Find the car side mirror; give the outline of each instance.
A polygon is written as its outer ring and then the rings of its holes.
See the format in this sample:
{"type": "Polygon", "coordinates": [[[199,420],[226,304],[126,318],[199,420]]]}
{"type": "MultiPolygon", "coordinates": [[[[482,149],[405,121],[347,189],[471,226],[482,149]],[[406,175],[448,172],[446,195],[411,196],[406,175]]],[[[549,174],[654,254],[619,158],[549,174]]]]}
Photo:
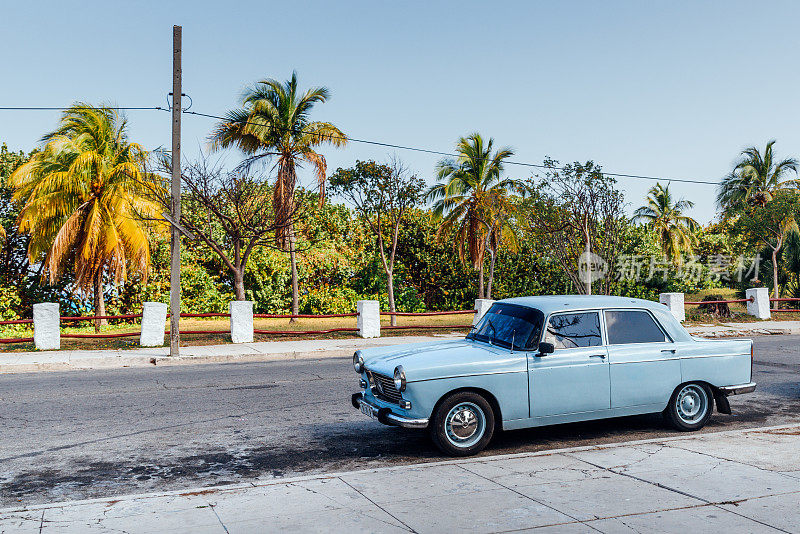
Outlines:
{"type": "Polygon", "coordinates": [[[554,344],[546,342],[541,342],[538,347],[538,352],[537,356],[542,356],[553,353],[555,349],[554,344]]]}

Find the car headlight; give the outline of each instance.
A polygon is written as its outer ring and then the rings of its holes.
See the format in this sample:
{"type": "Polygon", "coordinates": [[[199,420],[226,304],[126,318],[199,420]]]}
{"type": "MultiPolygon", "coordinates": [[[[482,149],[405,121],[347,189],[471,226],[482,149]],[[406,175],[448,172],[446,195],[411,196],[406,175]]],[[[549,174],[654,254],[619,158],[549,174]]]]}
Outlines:
{"type": "Polygon", "coordinates": [[[353,365],[355,372],[360,374],[363,370],[364,360],[362,356],[360,351],[356,351],[353,356],[353,365]]]}
{"type": "Polygon", "coordinates": [[[397,366],[394,371],[394,381],[396,389],[401,392],[406,389],[406,377],[402,366],[397,366]]]}

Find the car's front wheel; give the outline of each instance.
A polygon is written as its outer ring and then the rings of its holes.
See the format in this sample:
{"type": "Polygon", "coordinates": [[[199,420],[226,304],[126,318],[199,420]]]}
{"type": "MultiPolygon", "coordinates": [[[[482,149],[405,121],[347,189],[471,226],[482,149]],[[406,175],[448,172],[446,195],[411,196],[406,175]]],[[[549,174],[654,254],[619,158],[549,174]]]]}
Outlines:
{"type": "Polygon", "coordinates": [[[706,424],[712,415],[713,407],[713,394],[707,385],[699,383],[687,383],[676,388],[664,413],[665,417],[678,431],[691,431],[700,429],[706,424]]]}
{"type": "Polygon", "coordinates": [[[434,442],[444,453],[454,456],[468,456],[478,453],[488,445],[494,433],[495,421],[493,410],[488,401],[478,393],[470,392],[458,392],[449,396],[442,401],[434,412],[429,429],[434,442]]]}

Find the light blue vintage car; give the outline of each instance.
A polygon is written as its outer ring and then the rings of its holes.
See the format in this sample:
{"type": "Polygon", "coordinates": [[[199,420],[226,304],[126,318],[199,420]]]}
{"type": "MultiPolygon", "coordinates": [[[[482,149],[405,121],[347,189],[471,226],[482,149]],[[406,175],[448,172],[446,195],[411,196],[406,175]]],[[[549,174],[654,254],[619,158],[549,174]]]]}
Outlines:
{"type": "Polygon", "coordinates": [[[475,454],[486,447],[495,431],[622,416],[661,412],[676,429],[686,431],[702,428],[712,415],[714,402],[721,413],[730,413],[729,395],[753,392],[751,339],[709,340],[693,338],[664,306],[651,301],[611,296],[545,296],[514,298],[495,302],[464,340],[400,345],[359,350],[352,359],[363,391],[352,396],[352,405],[385,424],[411,428],[428,428],[435,443],[445,453],[461,456],[475,454]]]}

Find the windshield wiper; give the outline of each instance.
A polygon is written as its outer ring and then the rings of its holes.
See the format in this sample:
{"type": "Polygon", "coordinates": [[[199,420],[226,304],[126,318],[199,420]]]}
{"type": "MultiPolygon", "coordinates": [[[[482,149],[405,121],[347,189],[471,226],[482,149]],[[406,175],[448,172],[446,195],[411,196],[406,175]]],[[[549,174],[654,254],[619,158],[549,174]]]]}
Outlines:
{"type": "Polygon", "coordinates": [[[492,319],[487,319],[488,324],[493,334],[489,337],[489,345],[493,345],[492,341],[493,339],[496,335],[496,329],[491,320],[492,319]]]}

